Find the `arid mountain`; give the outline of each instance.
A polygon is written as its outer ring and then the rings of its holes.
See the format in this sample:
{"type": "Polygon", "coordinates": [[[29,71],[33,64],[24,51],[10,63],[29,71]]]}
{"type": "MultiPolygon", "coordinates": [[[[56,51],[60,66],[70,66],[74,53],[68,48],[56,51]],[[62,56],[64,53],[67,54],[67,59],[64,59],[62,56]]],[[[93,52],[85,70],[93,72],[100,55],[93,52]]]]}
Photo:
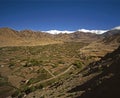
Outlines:
{"type": "Polygon", "coordinates": [[[17,36],[17,31],[15,31],[9,28],[1,28],[0,31],[0,46],[4,46],[5,45],[6,46],[12,44],[14,45],[14,43],[17,43],[17,39],[19,42],[20,38],[21,37],[17,36]]]}
{"type": "Polygon", "coordinates": [[[87,46],[82,48],[81,50],[80,48],[80,53],[81,53],[87,56],[96,57],[100,57],[100,58],[106,54],[106,53],[111,52],[115,49],[118,48],[119,44],[120,46],[120,30],[116,30],[118,31],[113,32],[115,31],[111,32],[113,31],[109,31],[104,34],[100,35],[102,37],[99,38],[100,40],[92,42],[92,43],[87,46]],[[115,33],[116,32],[118,33],[115,33]]]}
{"type": "Polygon", "coordinates": [[[71,74],[69,78],[58,80],[60,81],[56,82],[41,90],[38,90],[27,95],[26,98],[31,98],[29,97],[35,96],[36,98],[43,97],[43,96],[46,98],[116,98],[120,96],[120,92],[119,94],[120,88],[120,65],[120,45],[119,48],[114,51],[110,53],[109,53],[102,58],[98,61],[95,61],[91,63],[85,67],[79,72],[75,74],[71,74]]]}
{"type": "Polygon", "coordinates": [[[88,42],[86,43],[90,42],[89,43],[98,39],[99,37],[99,35],[91,33],[88,32],[88,33],[77,31],[69,34],[66,34],[68,33],[62,34],[63,33],[55,35],[55,38],[65,42],[73,41],[84,42],[88,42]]]}
{"type": "Polygon", "coordinates": [[[1,48],[3,46],[28,46],[43,45],[56,43],[60,43],[60,41],[58,41],[54,40],[53,36],[51,34],[39,32],[32,31],[30,30],[16,31],[9,28],[1,28],[0,31],[0,44],[1,48]]]}
{"type": "Polygon", "coordinates": [[[109,36],[106,36],[103,40],[104,43],[107,44],[115,44],[120,43],[120,30],[119,33],[113,34],[109,36]]]}
{"type": "MultiPolygon", "coordinates": [[[[82,90],[86,91],[80,96],[76,98],[116,98],[120,96],[120,92],[119,94],[120,88],[120,65],[119,67],[120,63],[120,45],[119,48],[114,51],[115,52],[110,53],[105,56],[99,61],[92,63],[91,64],[87,66],[86,70],[87,70],[86,72],[88,73],[84,74],[84,76],[88,76],[92,74],[99,73],[100,73],[100,74],[94,77],[82,85],[78,86],[77,87],[72,89],[71,91],[76,91],[74,90],[78,91],[82,90]]],[[[85,71],[84,69],[83,73],[85,71]]]]}
{"type": "Polygon", "coordinates": [[[98,35],[96,34],[88,33],[80,32],[78,31],[73,33],[67,34],[66,33],[64,34],[60,33],[62,34],[51,34],[43,32],[38,31],[26,30],[20,31],[16,31],[12,29],[8,28],[0,28],[0,44],[1,48],[3,46],[29,46],[42,45],[51,44],[60,43],[72,41],[77,41],[81,42],[82,41],[91,42],[98,39],[98,35]]]}
{"type": "Polygon", "coordinates": [[[112,29],[114,30],[110,30],[102,34],[102,35],[106,37],[116,34],[120,34],[120,30],[118,29],[112,29]]]}
{"type": "Polygon", "coordinates": [[[96,40],[100,38],[99,35],[93,33],[89,33],[88,31],[88,33],[78,31],[74,32],[72,35],[71,33],[72,39],[78,40],[81,39],[83,41],[88,41],[86,42],[90,41],[91,42],[96,40]]]}

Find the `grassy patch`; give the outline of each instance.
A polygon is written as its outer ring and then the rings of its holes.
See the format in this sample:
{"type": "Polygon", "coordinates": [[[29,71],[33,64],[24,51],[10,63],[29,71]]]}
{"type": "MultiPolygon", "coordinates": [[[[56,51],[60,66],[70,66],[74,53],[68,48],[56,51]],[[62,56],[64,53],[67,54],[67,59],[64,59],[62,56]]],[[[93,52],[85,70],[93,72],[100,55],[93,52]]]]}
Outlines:
{"type": "Polygon", "coordinates": [[[83,63],[82,62],[77,60],[78,61],[76,61],[72,64],[78,68],[82,68],[83,63]]]}

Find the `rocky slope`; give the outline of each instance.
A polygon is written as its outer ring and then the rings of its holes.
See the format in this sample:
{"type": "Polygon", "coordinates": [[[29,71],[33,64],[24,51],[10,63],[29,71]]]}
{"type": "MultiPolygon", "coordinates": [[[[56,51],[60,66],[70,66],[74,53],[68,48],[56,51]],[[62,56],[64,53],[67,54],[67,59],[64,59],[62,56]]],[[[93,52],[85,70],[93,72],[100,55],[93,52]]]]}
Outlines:
{"type": "Polygon", "coordinates": [[[90,33],[79,32],[79,31],[73,33],[67,34],[68,33],[61,34],[63,33],[59,34],[51,34],[43,32],[38,31],[26,30],[20,31],[16,31],[12,29],[8,28],[0,28],[0,44],[1,48],[3,46],[29,46],[42,45],[51,44],[60,43],[72,41],[80,41],[78,42],[82,41],[91,42],[95,40],[97,40],[98,36],[98,35],[90,33]]]}
{"type": "Polygon", "coordinates": [[[120,65],[120,45],[118,49],[117,49],[113,52],[106,55],[100,60],[96,62],[91,63],[78,73],[74,74],[73,74],[69,77],[65,79],[61,79],[57,82],[41,90],[38,90],[27,95],[26,98],[32,98],[30,97],[41,98],[118,98],[120,95],[119,90],[120,92],[120,65]]]}
{"type": "Polygon", "coordinates": [[[1,48],[3,46],[28,46],[43,45],[49,44],[53,43],[51,44],[56,43],[60,43],[60,41],[53,40],[55,39],[52,37],[52,35],[45,33],[39,32],[35,32],[30,30],[16,31],[9,28],[1,28],[0,31],[0,44],[1,48]]]}
{"type": "Polygon", "coordinates": [[[99,36],[102,36],[100,38],[102,39],[93,42],[87,46],[82,48],[81,50],[80,48],[80,53],[86,55],[88,58],[88,56],[93,57],[100,57],[100,58],[104,56],[106,53],[111,52],[115,49],[120,45],[120,30],[115,31],[115,32],[112,30],[111,30],[107,32],[99,36]]]}
{"type": "Polygon", "coordinates": [[[116,98],[120,96],[120,92],[119,94],[120,88],[120,65],[119,67],[120,63],[120,45],[118,49],[117,49],[113,52],[109,54],[108,54],[101,59],[100,61],[93,63],[90,64],[87,68],[87,72],[85,76],[87,76],[91,74],[96,74],[94,73],[100,72],[100,74],[94,77],[90,80],[84,83],[83,85],[77,86],[79,92],[79,90],[85,90],[85,94],[84,92],[81,96],[77,97],[77,98],[81,97],[79,98],[116,98]]]}
{"type": "Polygon", "coordinates": [[[119,34],[120,32],[120,30],[118,29],[114,29],[110,30],[102,34],[103,36],[107,37],[115,34],[119,34]]]}

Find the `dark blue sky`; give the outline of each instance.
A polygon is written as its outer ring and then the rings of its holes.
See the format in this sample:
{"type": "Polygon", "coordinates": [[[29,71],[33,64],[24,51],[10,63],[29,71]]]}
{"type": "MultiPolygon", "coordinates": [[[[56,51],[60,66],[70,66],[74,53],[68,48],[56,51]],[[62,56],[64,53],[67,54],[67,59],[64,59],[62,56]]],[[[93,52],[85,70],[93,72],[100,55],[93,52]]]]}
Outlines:
{"type": "Polygon", "coordinates": [[[39,30],[48,30],[52,29],[65,30],[75,30],[83,28],[88,29],[110,29],[116,26],[119,26],[120,24],[120,0],[0,0],[0,27],[9,27],[18,30],[26,29],[39,30]]]}

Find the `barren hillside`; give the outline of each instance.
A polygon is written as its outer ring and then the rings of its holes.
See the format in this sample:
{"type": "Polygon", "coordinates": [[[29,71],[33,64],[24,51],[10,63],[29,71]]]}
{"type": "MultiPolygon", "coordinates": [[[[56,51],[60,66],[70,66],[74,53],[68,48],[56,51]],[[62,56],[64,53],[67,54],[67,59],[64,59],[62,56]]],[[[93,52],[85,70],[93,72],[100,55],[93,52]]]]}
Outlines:
{"type": "Polygon", "coordinates": [[[118,48],[120,44],[120,33],[114,33],[108,36],[106,34],[111,31],[106,32],[105,36],[104,35],[100,35],[89,33],[81,32],[79,31],[68,34],[50,34],[48,33],[28,30],[18,31],[13,30],[9,28],[1,28],[0,31],[0,89],[0,97],[3,98],[9,97],[16,98],[33,98],[31,97],[40,98],[74,98],[78,97],[85,98],[103,98],[106,96],[110,98],[110,96],[115,96],[119,95],[118,91],[119,89],[119,83],[118,85],[119,80],[118,76],[119,72],[119,54],[120,47],[118,48]],[[110,92],[109,88],[110,84],[112,86],[112,90],[110,92]],[[103,90],[106,94],[102,97],[103,90]]]}
{"type": "Polygon", "coordinates": [[[51,34],[43,32],[37,31],[28,30],[16,31],[12,29],[8,28],[0,28],[0,47],[7,46],[31,46],[42,45],[53,44],[67,42],[75,41],[80,42],[85,42],[85,41],[90,43],[91,42],[98,39],[96,38],[99,38],[98,35],[90,33],[78,32],[74,32],[70,34],[51,34]]]}

